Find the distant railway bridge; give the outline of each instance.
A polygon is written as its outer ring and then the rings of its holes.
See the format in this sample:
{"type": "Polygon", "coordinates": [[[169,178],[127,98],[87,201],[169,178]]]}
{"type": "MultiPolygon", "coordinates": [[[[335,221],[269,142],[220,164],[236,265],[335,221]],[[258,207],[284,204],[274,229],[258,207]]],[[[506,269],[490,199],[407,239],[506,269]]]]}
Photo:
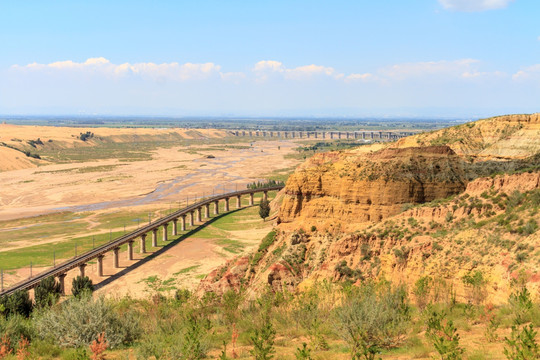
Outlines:
{"type": "Polygon", "coordinates": [[[98,275],[103,277],[103,262],[105,253],[113,252],[113,263],[115,268],[119,268],[121,246],[127,244],[127,260],[133,260],[134,244],[139,239],[139,250],[143,255],[146,251],[146,238],[150,234],[152,238],[152,247],[157,247],[157,238],[159,227],[163,228],[163,240],[168,242],[168,226],[172,225],[172,236],[178,235],[178,223],[180,223],[180,230],[185,232],[186,224],[193,226],[197,223],[201,223],[203,218],[210,218],[210,212],[212,204],[214,216],[219,214],[219,201],[225,201],[224,212],[230,212],[230,199],[236,198],[236,209],[241,208],[241,196],[249,196],[249,205],[254,206],[254,194],[263,192],[263,199],[267,199],[268,192],[282,189],[284,185],[254,189],[250,189],[222,194],[210,197],[188,206],[123,236],[64,262],[45,271],[18,283],[6,289],[1,289],[0,296],[9,295],[18,290],[28,290],[34,288],[44,279],[51,276],[57,277],[63,294],[65,294],[65,278],[68,271],[78,268],[80,276],[85,276],[85,268],[90,261],[96,259],[98,275]]]}
{"type": "Polygon", "coordinates": [[[391,141],[416,134],[414,132],[406,131],[325,131],[281,131],[259,130],[230,130],[229,133],[234,136],[241,137],[264,137],[288,139],[289,138],[340,139],[354,139],[386,141],[391,141]]]}

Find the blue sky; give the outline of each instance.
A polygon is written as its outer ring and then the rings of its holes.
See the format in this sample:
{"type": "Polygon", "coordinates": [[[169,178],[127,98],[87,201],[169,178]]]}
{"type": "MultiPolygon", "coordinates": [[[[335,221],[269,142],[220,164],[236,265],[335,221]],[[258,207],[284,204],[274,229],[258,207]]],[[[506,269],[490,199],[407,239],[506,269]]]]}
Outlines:
{"type": "Polygon", "coordinates": [[[484,116],[506,113],[540,111],[540,2],[535,0],[433,0],[265,1],[204,0],[190,1],[0,1],[0,114],[56,114],[264,116],[484,116]]]}

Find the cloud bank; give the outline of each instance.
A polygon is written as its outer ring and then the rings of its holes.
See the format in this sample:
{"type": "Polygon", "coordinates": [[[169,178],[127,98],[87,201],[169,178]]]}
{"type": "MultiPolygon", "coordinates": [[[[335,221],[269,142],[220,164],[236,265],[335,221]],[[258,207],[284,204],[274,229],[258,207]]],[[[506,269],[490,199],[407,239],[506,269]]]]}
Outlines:
{"type": "Polygon", "coordinates": [[[524,66],[510,73],[495,70],[481,60],[473,59],[440,60],[401,63],[373,68],[359,68],[349,72],[341,71],[331,66],[319,64],[296,64],[291,66],[277,60],[262,60],[242,69],[224,69],[221,65],[210,62],[201,63],[179,62],[160,63],[148,62],[116,64],[103,57],[95,57],[80,62],[68,60],[42,64],[14,65],[0,72],[0,113],[27,112],[32,108],[36,112],[58,113],[95,112],[100,113],[207,114],[236,113],[240,110],[267,114],[278,109],[303,109],[310,113],[316,109],[324,108],[355,109],[359,108],[407,106],[429,107],[480,106],[488,107],[503,104],[516,104],[535,108],[540,94],[540,64],[524,66]]]}
{"type": "Polygon", "coordinates": [[[507,8],[506,7],[515,0],[438,0],[443,7],[448,10],[466,12],[475,12],[491,10],[507,8]]]}

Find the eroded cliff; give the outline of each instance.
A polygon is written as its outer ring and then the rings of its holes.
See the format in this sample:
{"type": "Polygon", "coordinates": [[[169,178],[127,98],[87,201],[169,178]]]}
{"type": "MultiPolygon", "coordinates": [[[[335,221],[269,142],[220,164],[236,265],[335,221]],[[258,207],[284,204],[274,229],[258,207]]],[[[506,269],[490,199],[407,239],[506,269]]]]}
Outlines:
{"type": "Polygon", "coordinates": [[[278,221],[287,223],[299,218],[308,222],[312,222],[324,227],[328,225],[359,223],[369,221],[380,221],[400,211],[404,204],[417,204],[426,202],[456,194],[464,190],[468,179],[466,163],[461,159],[447,146],[421,147],[398,149],[389,148],[359,156],[353,153],[335,152],[316,155],[290,176],[285,189],[278,221]]]}

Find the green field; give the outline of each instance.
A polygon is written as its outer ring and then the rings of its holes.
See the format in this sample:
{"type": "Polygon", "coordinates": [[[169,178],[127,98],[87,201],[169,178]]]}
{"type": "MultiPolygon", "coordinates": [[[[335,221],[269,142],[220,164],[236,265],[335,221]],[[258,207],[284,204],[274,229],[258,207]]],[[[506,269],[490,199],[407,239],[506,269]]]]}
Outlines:
{"type": "MultiPolygon", "coordinates": [[[[16,245],[18,241],[31,241],[36,244],[16,249],[0,252],[0,268],[4,270],[13,270],[33,266],[41,267],[52,266],[55,258],[57,264],[61,261],[81,254],[124,234],[123,227],[126,223],[126,232],[136,230],[138,225],[136,219],[140,219],[140,226],[146,225],[148,221],[148,212],[117,211],[117,212],[97,215],[92,220],[100,224],[91,230],[87,230],[88,222],[84,221],[94,213],[64,213],[52,214],[29,219],[0,222],[0,228],[11,228],[35,225],[24,229],[18,229],[3,231],[2,241],[3,246],[16,245]],[[64,238],[50,243],[40,244],[41,238],[64,238]],[[84,235],[92,231],[93,235],[84,235]]],[[[213,239],[226,251],[232,253],[239,253],[245,246],[240,239],[231,238],[230,231],[257,229],[265,226],[258,216],[258,206],[248,207],[249,199],[246,195],[242,199],[242,209],[236,211],[236,198],[229,199],[231,213],[224,214],[224,202],[220,201],[220,213],[215,220],[196,232],[192,237],[213,239]]],[[[159,217],[164,216],[178,209],[166,207],[160,207],[151,212],[152,222],[159,217]]],[[[163,229],[158,230],[158,245],[162,246],[171,243],[162,241],[163,229]]],[[[151,236],[146,236],[146,248],[151,250],[151,236]]],[[[172,224],[168,229],[168,237],[172,241],[172,224]]],[[[255,199],[256,204],[260,201],[262,194],[256,194],[255,199]]],[[[211,219],[216,217],[213,213],[213,204],[210,208],[211,219]]],[[[269,198],[275,196],[275,192],[269,192],[269,198]]],[[[180,237],[188,231],[193,230],[188,228],[184,233],[179,232],[180,237]]],[[[122,250],[126,249],[128,245],[123,245],[122,250]]]]}

